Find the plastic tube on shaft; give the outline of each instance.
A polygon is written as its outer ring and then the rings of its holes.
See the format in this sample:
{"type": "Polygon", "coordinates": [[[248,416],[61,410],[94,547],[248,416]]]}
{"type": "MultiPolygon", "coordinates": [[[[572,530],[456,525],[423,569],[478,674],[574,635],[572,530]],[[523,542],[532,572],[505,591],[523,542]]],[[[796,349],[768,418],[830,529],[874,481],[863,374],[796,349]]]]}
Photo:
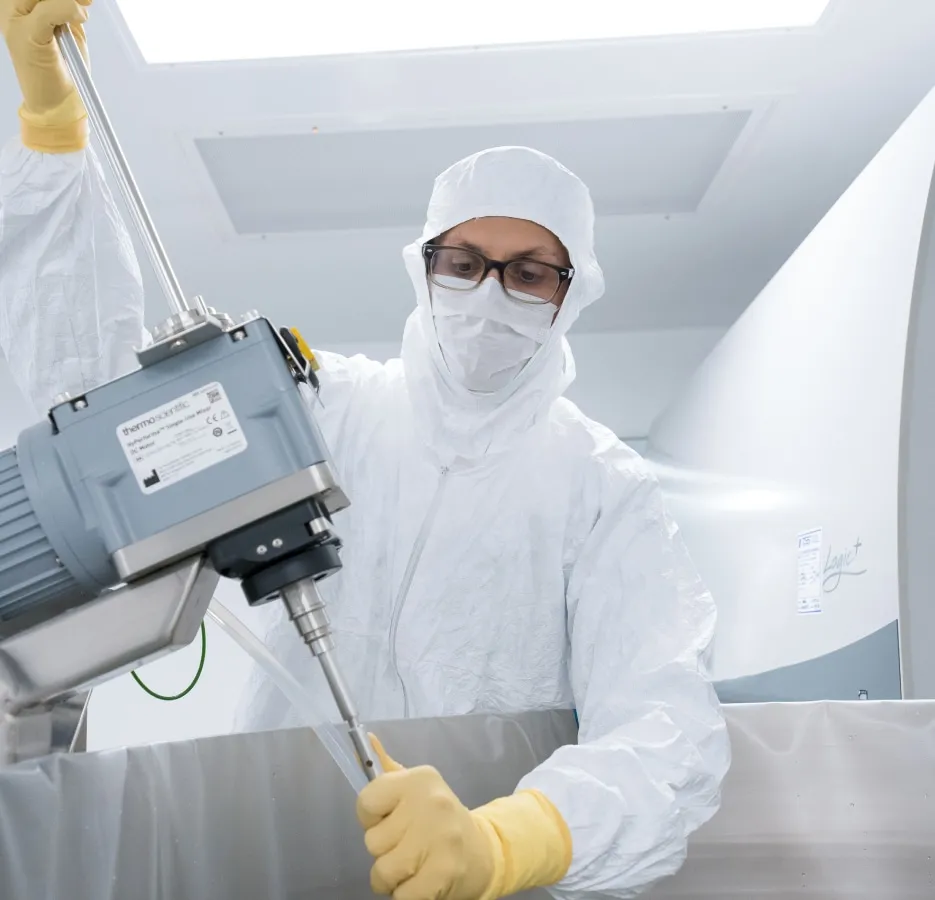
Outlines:
{"type": "Polygon", "coordinates": [[[355,791],[359,793],[367,783],[364,774],[347,747],[336,727],[317,706],[314,698],[275,657],[263,642],[238,618],[215,598],[209,606],[209,616],[255,660],[297,709],[307,725],[313,729],[355,791]]]}

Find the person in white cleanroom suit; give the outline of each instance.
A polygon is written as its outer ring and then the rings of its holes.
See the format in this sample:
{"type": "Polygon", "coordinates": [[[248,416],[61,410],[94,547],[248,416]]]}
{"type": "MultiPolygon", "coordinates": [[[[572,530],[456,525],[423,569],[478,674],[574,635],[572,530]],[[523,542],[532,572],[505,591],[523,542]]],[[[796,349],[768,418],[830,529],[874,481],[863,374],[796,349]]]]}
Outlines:
{"type": "MultiPolygon", "coordinates": [[[[558,897],[632,896],[682,864],[689,835],[715,813],[730,754],[726,729],[703,664],[715,624],[715,609],[664,509],[659,488],[636,454],[561,396],[576,374],[565,334],[585,307],[599,298],[605,286],[593,249],[594,212],[587,187],[559,163],[531,149],[502,147],[463,159],[437,178],[422,235],[403,251],[417,303],[405,326],[401,358],[385,364],[321,353],[321,423],[352,506],[338,521],[345,544],[343,573],[324,584],[343,666],[364,720],[542,709],[576,709],[580,724],[579,745],[563,748],[523,779],[515,794],[472,812],[463,807],[434,769],[403,769],[383,755],[388,772],[363,791],[357,807],[374,858],[373,889],[406,900],[425,897],[496,898],[530,886],[548,886],[558,897]]],[[[0,20],[24,95],[20,138],[7,146],[0,160],[0,341],[15,374],[41,414],[62,389],[76,395],[132,366],[143,325],[143,289],[131,242],[87,139],[86,120],[58,60],[50,26],[84,21],[86,8],[76,0],[0,0],[0,20]]],[[[244,726],[258,728],[297,724],[276,688],[256,680],[244,710],[244,726]]],[[[307,652],[284,617],[268,634],[274,651],[301,679],[312,671],[307,652]]]]}

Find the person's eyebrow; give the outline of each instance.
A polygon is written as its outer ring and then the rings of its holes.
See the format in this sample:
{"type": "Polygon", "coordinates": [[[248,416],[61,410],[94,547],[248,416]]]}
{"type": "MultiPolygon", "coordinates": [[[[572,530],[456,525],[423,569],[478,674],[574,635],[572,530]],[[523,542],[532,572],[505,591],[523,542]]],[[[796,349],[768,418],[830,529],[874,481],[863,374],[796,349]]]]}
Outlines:
{"type": "Polygon", "coordinates": [[[461,248],[466,249],[479,254],[485,256],[484,251],[477,245],[469,241],[463,239],[455,238],[450,245],[461,248]]]}
{"type": "MultiPolygon", "coordinates": [[[[543,245],[529,249],[513,256],[514,259],[524,259],[545,258],[549,260],[555,260],[560,257],[555,251],[543,245]]],[[[453,242],[454,246],[460,247],[477,253],[483,256],[487,255],[483,249],[477,245],[467,240],[455,238],[453,242]]]]}
{"type": "Polygon", "coordinates": [[[554,250],[544,246],[538,246],[532,248],[519,256],[518,258],[526,258],[545,257],[551,259],[556,259],[559,255],[554,250]]]}

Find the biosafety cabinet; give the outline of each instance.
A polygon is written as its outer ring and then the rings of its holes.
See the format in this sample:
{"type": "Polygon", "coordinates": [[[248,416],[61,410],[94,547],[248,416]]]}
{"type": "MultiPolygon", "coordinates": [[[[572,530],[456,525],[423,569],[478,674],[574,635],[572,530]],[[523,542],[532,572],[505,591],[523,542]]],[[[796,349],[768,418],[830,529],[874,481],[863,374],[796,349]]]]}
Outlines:
{"type": "Polygon", "coordinates": [[[695,561],[718,604],[719,622],[712,668],[725,701],[935,698],[935,571],[931,563],[935,542],[935,194],[932,186],[935,161],[935,91],[925,99],[803,243],[697,371],[686,390],[652,427],[648,452],[695,561]]]}

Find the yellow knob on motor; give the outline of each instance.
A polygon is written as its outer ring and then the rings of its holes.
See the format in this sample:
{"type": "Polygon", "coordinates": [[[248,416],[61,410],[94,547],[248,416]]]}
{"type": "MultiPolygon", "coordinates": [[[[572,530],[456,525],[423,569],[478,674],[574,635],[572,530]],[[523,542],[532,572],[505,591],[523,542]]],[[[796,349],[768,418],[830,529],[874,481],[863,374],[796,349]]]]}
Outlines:
{"type": "Polygon", "coordinates": [[[310,348],[305,340],[297,328],[291,327],[290,331],[296,341],[300,351],[309,364],[311,369],[315,372],[319,371],[320,366],[314,353],[310,348]]]}

